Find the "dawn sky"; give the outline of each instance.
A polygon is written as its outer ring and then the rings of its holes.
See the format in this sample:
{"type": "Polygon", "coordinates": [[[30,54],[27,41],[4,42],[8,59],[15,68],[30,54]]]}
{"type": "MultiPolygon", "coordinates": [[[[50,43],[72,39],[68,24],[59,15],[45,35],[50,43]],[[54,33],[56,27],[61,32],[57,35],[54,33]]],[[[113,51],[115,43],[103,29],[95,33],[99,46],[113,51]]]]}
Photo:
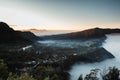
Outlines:
{"type": "Polygon", "coordinates": [[[44,29],[51,29],[70,30],[81,30],[95,27],[108,28],[120,28],[120,0],[0,0],[0,21],[2,21],[7,23],[10,25],[15,29],[27,29],[31,28],[44,29]]]}

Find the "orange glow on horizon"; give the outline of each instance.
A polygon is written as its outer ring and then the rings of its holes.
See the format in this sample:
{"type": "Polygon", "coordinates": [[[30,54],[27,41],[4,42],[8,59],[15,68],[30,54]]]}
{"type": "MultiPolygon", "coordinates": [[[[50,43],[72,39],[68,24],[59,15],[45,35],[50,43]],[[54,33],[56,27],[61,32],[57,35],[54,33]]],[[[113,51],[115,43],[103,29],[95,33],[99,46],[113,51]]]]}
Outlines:
{"type": "Polygon", "coordinates": [[[108,22],[109,23],[105,22],[97,21],[93,22],[89,22],[85,21],[84,23],[84,21],[82,22],[78,20],[79,21],[74,22],[72,22],[76,20],[73,19],[73,21],[64,21],[64,18],[60,20],[56,18],[55,19],[48,17],[44,15],[42,15],[35,13],[23,10],[18,10],[17,8],[15,9],[10,8],[0,7],[1,12],[0,14],[1,16],[0,21],[2,21],[8,23],[10,26],[11,27],[16,30],[23,30],[34,29],[32,28],[40,30],[42,29],[43,31],[44,29],[47,30],[66,30],[79,31],[83,30],[97,27],[102,28],[120,28],[120,24],[119,21],[113,22],[112,23],[108,22]],[[16,13],[14,12],[15,10],[16,12],[16,13]],[[13,15],[15,16],[10,16],[13,15]]]}
{"type": "MultiPolygon", "coordinates": [[[[50,31],[54,30],[58,31],[56,30],[61,31],[59,30],[68,31],[80,31],[92,28],[97,28],[95,27],[104,28],[109,28],[113,29],[116,28],[115,25],[111,27],[107,26],[103,26],[101,27],[97,26],[93,27],[70,27],[72,28],[66,27],[50,27],[46,28],[34,27],[26,27],[14,25],[11,25],[9,26],[15,30],[21,30],[21,31],[33,29],[40,30],[52,30],[50,31]]],[[[118,27],[118,26],[117,25],[117,27],[118,27]]]]}

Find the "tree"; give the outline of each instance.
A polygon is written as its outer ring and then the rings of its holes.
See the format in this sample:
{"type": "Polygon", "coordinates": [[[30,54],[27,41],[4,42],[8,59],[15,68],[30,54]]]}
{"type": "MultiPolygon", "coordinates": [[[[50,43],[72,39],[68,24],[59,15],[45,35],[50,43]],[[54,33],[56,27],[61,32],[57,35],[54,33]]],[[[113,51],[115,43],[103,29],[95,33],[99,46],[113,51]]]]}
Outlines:
{"type": "Polygon", "coordinates": [[[118,68],[114,67],[113,68],[109,68],[109,72],[105,75],[103,76],[103,80],[120,80],[119,75],[120,77],[120,70],[119,72],[118,68]]]}
{"type": "Polygon", "coordinates": [[[80,77],[79,76],[78,80],[83,80],[83,76],[81,74],[80,77]]]}
{"type": "Polygon", "coordinates": [[[97,74],[99,70],[100,69],[92,69],[90,73],[91,74],[87,74],[84,79],[85,80],[99,80],[98,76],[97,78],[97,74]]]}
{"type": "Polygon", "coordinates": [[[9,74],[8,72],[8,68],[6,64],[5,64],[3,60],[0,59],[0,79],[2,80],[6,80],[9,74]]]}

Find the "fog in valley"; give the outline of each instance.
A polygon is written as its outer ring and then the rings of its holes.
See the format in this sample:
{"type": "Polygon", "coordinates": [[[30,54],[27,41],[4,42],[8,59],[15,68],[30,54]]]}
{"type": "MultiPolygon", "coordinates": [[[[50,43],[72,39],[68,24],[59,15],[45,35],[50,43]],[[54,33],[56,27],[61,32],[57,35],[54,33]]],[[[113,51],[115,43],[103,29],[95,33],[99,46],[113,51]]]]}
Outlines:
{"type": "MultiPolygon", "coordinates": [[[[71,76],[71,80],[77,80],[81,74],[83,74],[84,78],[86,74],[91,73],[89,72],[93,69],[100,69],[100,71],[99,70],[98,75],[98,77],[102,76],[99,74],[103,74],[106,70],[107,73],[106,69],[108,69],[110,67],[117,66],[115,67],[120,68],[120,50],[119,52],[120,48],[120,34],[110,34],[105,36],[108,38],[103,42],[101,47],[103,47],[108,51],[114,55],[116,57],[113,59],[108,59],[101,62],[91,63],[78,63],[74,64],[68,72],[69,72],[71,76]],[[100,72],[101,72],[103,73],[99,73],[100,72]]],[[[82,41],[81,43],[81,40],[53,40],[37,41],[40,43],[44,46],[56,48],[65,48],[74,49],[74,51],[72,51],[76,54],[79,53],[80,49],[81,51],[80,47],[82,46],[87,47],[89,47],[89,43],[91,46],[92,42],[94,42],[95,39],[92,40],[89,40],[84,42],[82,41]]]]}
{"type": "MultiPolygon", "coordinates": [[[[120,50],[119,52],[120,48],[120,34],[109,34],[111,35],[107,35],[106,34],[107,38],[103,44],[102,46],[108,51],[114,55],[116,57],[113,59],[109,59],[102,62],[96,63],[94,63],[90,64],[92,63],[86,64],[82,63],[78,63],[72,66],[71,70],[69,72],[71,75],[71,80],[77,80],[81,73],[82,75],[83,73],[83,77],[84,76],[89,73],[90,73],[90,70],[93,69],[100,69],[100,72],[104,73],[108,67],[110,67],[117,66],[115,67],[120,68],[120,50]]],[[[99,77],[102,75],[98,75],[99,77]]]]}

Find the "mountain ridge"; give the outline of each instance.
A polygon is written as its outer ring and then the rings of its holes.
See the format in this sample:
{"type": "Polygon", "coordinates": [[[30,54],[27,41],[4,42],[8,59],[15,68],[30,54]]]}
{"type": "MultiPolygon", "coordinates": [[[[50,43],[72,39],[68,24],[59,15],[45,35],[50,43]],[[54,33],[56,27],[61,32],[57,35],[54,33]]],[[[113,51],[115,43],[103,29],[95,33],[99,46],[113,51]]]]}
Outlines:
{"type": "Polygon", "coordinates": [[[22,42],[27,43],[32,43],[34,41],[39,39],[40,38],[34,35],[34,34],[30,32],[26,32],[16,31],[14,29],[10,28],[8,24],[3,22],[0,22],[0,36],[1,40],[0,38],[0,43],[18,43],[22,42]]]}
{"type": "Polygon", "coordinates": [[[93,29],[89,29],[82,31],[75,32],[64,34],[54,35],[48,36],[44,36],[40,38],[47,39],[85,39],[98,38],[107,37],[104,35],[114,33],[120,33],[120,29],[116,29],[104,28],[106,29],[98,28],[91,28],[93,29]]]}

